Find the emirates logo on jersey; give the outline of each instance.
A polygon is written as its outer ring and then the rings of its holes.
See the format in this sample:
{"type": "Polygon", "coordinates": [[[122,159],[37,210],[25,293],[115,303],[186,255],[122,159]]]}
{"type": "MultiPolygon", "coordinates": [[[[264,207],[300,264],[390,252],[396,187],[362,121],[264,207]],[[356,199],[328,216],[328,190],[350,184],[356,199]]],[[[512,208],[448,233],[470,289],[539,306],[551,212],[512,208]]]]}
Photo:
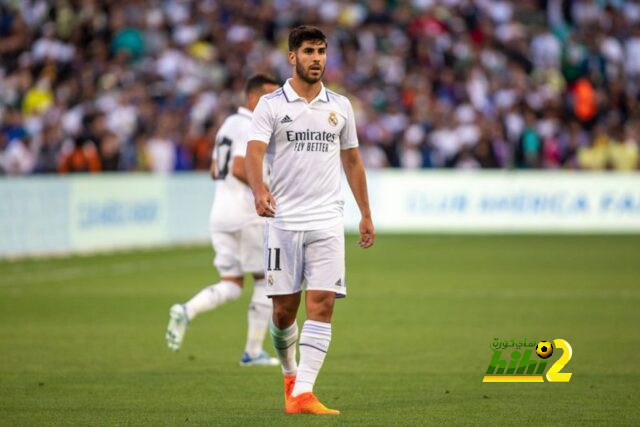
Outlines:
{"type": "Polygon", "coordinates": [[[336,113],[334,112],[330,112],[329,115],[328,119],[329,123],[333,126],[337,126],[338,124],[338,118],[336,113]]]}

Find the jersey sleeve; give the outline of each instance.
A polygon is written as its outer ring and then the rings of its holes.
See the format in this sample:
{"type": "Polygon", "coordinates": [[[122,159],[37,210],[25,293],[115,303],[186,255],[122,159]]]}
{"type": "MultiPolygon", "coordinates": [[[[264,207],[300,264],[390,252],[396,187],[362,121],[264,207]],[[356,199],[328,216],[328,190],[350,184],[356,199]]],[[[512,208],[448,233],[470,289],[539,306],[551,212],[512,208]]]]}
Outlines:
{"type": "Polygon", "coordinates": [[[256,140],[268,144],[274,131],[274,119],[269,105],[263,96],[259,101],[253,113],[250,133],[248,136],[247,141],[256,140]]]}
{"type": "Polygon", "coordinates": [[[358,147],[359,143],[358,142],[354,112],[350,101],[346,100],[345,106],[347,114],[347,120],[340,134],[340,146],[342,150],[358,147]]]}
{"type": "Polygon", "coordinates": [[[249,129],[248,129],[251,125],[251,123],[247,121],[247,123],[243,123],[238,127],[237,132],[234,136],[231,153],[232,157],[245,157],[248,143],[248,137],[249,129]]]}

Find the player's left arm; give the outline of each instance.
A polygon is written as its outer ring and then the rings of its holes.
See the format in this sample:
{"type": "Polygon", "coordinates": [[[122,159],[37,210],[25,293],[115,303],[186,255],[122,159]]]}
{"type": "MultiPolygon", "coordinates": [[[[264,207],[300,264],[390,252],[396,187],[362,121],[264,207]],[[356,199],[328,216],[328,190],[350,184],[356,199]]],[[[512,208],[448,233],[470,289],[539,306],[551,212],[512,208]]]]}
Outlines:
{"type": "Polygon", "coordinates": [[[365,170],[358,150],[356,147],[352,148],[341,150],[341,159],[347,180],[360,211],[361,215],[361,220],[359,226],[360,237],[359,244],[362,248],[369,248],[374,244],[375,234],[375,230],[373,225],[369,203],[365,170]]]}
{"type": "Polygon", "coordinates": [[[359,245],[363,248],[371,247],[374,243],[375,235],[375,230],[373,225],[369,203],[365,170],[358,149],[358,140],[355,119],[355,115],[351,103],[347,100],[343,105],[346,116],[346,122],[340,133],[340,137],[341,159],[347,180],[359,208],[361,215],[359,227],[360,236],[359,245]]]}

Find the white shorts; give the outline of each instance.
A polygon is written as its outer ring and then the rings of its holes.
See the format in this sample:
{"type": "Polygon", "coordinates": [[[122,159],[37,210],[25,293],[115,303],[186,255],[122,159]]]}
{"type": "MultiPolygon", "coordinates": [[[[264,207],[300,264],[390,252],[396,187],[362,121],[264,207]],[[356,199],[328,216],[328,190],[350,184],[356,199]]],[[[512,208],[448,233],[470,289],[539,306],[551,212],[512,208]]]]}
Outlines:
{"type": "Polygon", "coordinates": [[[306,231],[295,231],[283,230],[269,224],[265,225],[264,255],[265,275],[267,279],[267,296],[294,294],[306,290],[319,290],[335,292],[336,297],[346,297],[344,237],[344,228],[342,223],[326,229],[306,231]]]}
{"type": "Polygon", "coordinates": [[[264,270],[263,258],[263,224],[257,224],[244,227],[243,229],[231,232],[217,231],[212,231],[211,236],[212,244],[216,254],[213,263],[222,277],[240,277],[247,273],[261,274],[264,270]]]}

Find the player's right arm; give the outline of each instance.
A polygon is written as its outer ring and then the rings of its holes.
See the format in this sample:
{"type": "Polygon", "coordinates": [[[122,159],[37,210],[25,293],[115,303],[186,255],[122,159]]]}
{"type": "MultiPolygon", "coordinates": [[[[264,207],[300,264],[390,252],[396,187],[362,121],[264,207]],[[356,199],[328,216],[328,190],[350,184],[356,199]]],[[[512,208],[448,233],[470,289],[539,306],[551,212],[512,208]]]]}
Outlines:
{"type": "Polygon", "coordinates": [[[245,161],[244,156],[234,156],[232,160],[231,172],[234,177],[239,180],[244,184],[248,185],[248,183],[244,165],[245,161]]]}
{"type": "Polygon", "coordinates": [[[217,179],[218,172],[217,174],[216,160],[215,157],[212,157],[212,159],[209,171],[212,179],[217,179]]]}
{"type": "Polygon", "coordinates": [[[262,170],[263,168],[263,161],[267,146],[264,142],[256,140],[251,140],[248,144],[245,159],[245,170],[248,182],[253,192],[255,203],[256,211],[258,215],[266,217],[274,217],[276,203],[274,197],[267,189],[263,182],[262,170]]]}
{"type": "Polygon", "coordinates": [[[269,142],[274,131],[275,120],[270,108],[265,98],[262,97],[254,110],[252,118],[251,130],[249,135],[245,158],[245,171],[248,183],[252,190],[254,197],[256,211],[258,215],[266,217],[275,217],[276,202],[273,196],[264,184],[263,177],[263,161],[269,142]]]}

